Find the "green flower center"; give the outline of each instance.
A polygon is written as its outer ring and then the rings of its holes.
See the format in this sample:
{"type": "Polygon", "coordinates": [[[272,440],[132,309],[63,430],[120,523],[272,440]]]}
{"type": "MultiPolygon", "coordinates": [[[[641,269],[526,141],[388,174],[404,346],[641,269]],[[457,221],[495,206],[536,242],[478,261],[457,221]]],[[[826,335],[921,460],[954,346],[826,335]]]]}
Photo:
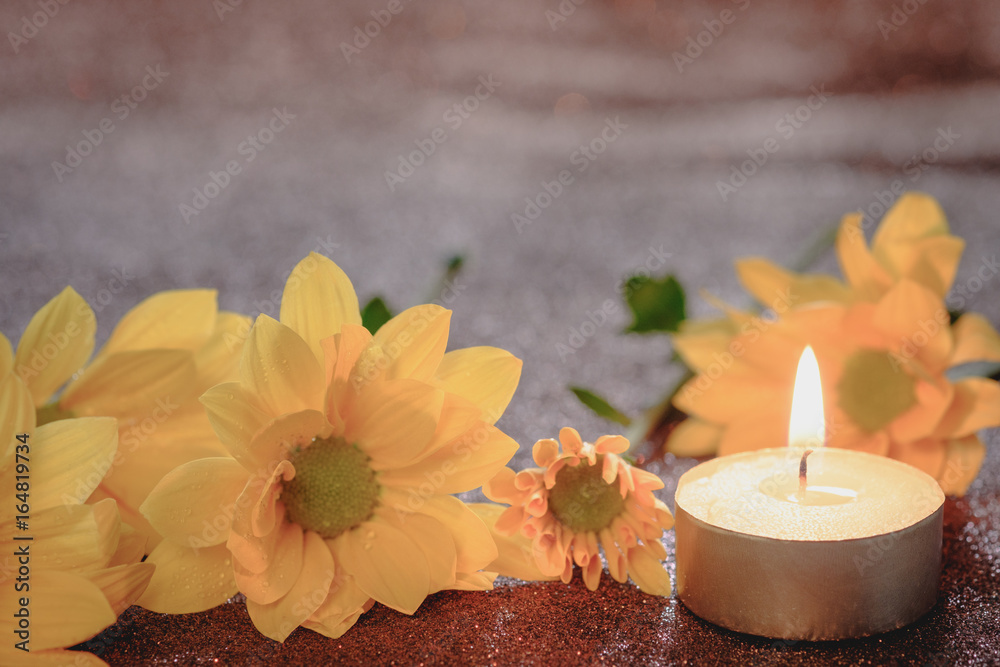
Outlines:
{"type": "Polygon", "coordinates": [[[45,405],[36,410],[36,425],[39,426],[56,421],[66,419],[73,419],[75,416],[71,411],[62,409],[56,401],[45,405]]]}
{"type": "Polygon", "coordinates": [[[884,351],[867,349],[862,349],[849,356],[845,363],[843,375],[837,387],[840,406],[855,423],[867,432],[872,433],[882,429],[917,402],[914,379],[904,371],[901,364],[884,351]]]}
{"type": "Polygon", "coordinates": [[[292,480],[284,483],[281,497],[290,520],[327,538],[332,538],[368,519],[377,504],[380,488],[369,465],[369,457],[342,438],[314,438],[308,446],[294,450],[289,459],[295,468],[296,474],[292,480]]]}
{"type": "Polygon", "coordinates": [[[623,513],[625,502],[620,493],[617,481],[610,485],[602,479],[603,457],[598,457],[596,464],[592,466],[583,461],[575,467],[565,466],[557,473],[554,486],[549,492],[548,505],[556,519],[566,527],[575,532],[597,532],[609,526],[613,519],[623,513]]]}

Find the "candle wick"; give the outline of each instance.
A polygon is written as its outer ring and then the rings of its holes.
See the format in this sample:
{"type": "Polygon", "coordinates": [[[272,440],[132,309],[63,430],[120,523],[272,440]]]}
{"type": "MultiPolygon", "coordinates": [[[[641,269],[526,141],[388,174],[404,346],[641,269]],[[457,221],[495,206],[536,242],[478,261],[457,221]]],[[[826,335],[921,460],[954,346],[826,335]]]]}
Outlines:
{"type": "Polygon", "coordinates": [[[799,491],[800,495],[805,493],[807,486],[807,457],[814,451],[811,449],[806,449],[801,458],[799,468],[799,491]]]}

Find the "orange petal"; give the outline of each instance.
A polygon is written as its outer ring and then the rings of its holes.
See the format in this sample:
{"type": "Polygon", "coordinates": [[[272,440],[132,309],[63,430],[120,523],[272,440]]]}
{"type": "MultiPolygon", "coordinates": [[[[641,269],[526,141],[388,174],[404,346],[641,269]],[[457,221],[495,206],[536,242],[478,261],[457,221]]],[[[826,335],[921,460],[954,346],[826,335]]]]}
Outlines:
{"type": "Polygon", "coordinates": [[[837,236],[836,245],[837,253],[842,272],[851,286],[866,300],[877,301],[892,283],[892,278],[876,260],[868,249],[862,227],[863,215],[858,212],[844,216],[837,236]]]}
{"type": "Polygon", "coordinates": [[[317,610],[330,593],[335,571],[334,561],[329,547],[317,533],[305,532],[299,568],[285,594],[280,598],[265,604],[247,597],[247,610],[256,628],[263,634],[273,640],[282,641],[317,610]]]}
{"type": "Polygon", "coordinates": [[[659,560],[643,547],[636,547],[629,549],[627,555],[629,575],[643,592],[654,595],[669,596],[672,591],[669,575],[659,560]]]}
{"type": "Polygon", "coordinates": [[[976,435],[970,435],[965,437],[948,441],[946,447],[945,461],[937,477],[943,492],[947,495],[963,496],[975,479],[986,455],[985,447],[976,435]]]}
{"type": "Polygon", "coordinates": [[[951,326],[955,342],[955,348],[950,359],[951,365],[958,365],[964,363],[978,361],[1000,361],[1000,336],[987,319],[977,313],[965,313],[951,326]]]}

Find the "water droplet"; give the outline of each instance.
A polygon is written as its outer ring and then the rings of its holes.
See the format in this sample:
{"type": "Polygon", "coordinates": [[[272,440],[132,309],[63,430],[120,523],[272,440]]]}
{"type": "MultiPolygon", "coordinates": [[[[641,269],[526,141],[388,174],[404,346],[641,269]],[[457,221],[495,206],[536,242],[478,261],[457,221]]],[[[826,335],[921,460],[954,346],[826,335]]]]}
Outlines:
{"type": "Polygon", "coordinates": [[[367,552],[368,551],[372,549],[372,544],[370,543],[366,543],[364,544],[364,548],[367,552]]]}
{"type": "Polygon", "coordinates": [[[366,539],[371,540],[375,538],[375,535],[374,531],[368,531],[365,536],[366,539]]]}

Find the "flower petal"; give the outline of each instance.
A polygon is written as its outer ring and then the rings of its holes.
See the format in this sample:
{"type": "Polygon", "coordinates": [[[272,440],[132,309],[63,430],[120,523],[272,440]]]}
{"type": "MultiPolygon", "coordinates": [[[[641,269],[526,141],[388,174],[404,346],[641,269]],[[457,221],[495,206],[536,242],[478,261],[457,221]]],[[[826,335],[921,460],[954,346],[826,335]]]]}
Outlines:
{"type": "Polygon", "coordinates": [[[62,291],[32,317],[18,344],[14,364],[15,372],[28,386],[36,406],[41,406],[87,362],[93,350],[96,321],[93,311],[83,298],[69,286],[62,291]]]}
{"type": "Polygon", "coordinates": [[[786,270],[763,258],[748,258],[735,261],[735,267],[740,281],[746,290],[756,298],[764,307],[783,312],[791,307],[809,303],[827,301],[846,303],[852,301],[852,294],[848,287],[833,277],[819,274],[800,275],[786,270]]]}
{"type": "Polygon", "coordinates": [[[192,461],[172,470],[156,485],[139,509],[155,530],[167,539],[192,547],[205,547],[222,543],[227,539],[230,528],[234,503],[247,483],[249,475],[239,463],[231,458],[218,457],[192,461]]]}
{"type": "Polygon", "coordinates": [[[107,342],[99,353],[98,357],[128,350],[181,349],[195,351],[207,342],[212,333],[217,313],[216,291],[211,289],[164,290],[149,297],[130,310],[117,324],[107,342]]]}
{"type": "Polygon", "coordinates": [[[352,577],[345,576],[341,569],[332,582],[328,595],[322,603],[302,625],[328,637],[335,638],[339,637],[356,622],[358,616],[369,608],[372,602],[370,597],[355,584],[352,577]]]}
{"type": "Polygon", "coordinates": [[[129,563],[93,572],[85,573],[85,577],[100,588],[115,614],[120,614],[137,600],[147,587],[156,568],[152,563],[144,562],[129,563]]]}
{"type": "Polygon", "coordinates": [[[144,561],[156,566],[152,579],[136,604],[155,612],[176,614],[200,612],[221,604],[239,591],[234,578],[231,556],[225,544],[199,549],[178,545],[168,540],[163,540],[144,561]]]}
{"type": "Polygon", "coordinates": [[[199,390],[193,355],[190,351],[157,349],[153,350],[125,351],[101,357],[93,363],[67,387],[59,402],[60,407],[81,416],[113,415],[120,418],[135,417],[142,419],[161,406],[163,402],[177,404],[193,399],[199,390]]]}
{"type": "Polygon", "coordinates": [[[346,572],[353,576],[358,586],[371,597],[389,607],[406,614],[413,614],[427,596],[430,582],[430,572],[425,558],[419,549],[406,534],[382,521],[375,520],[363,523],[355,529],[346,532],[334,539],[334,551],[346,572]]]}
{"type": "MultiPolygon", "coordinates": [[[[440,521],[426,513],[395,513],[384,510],[381,514],[383,519],[406,534],[422,553],[428,565],[429,579],[428,595],[451,587],[455,582],[457,557],[454,533],[440,521]]],[[[492,541],[487,533],[487,540],[492,541]]],[[[473,515],[474,520],[480,521],[473,515]]]]}
{"type": "Polygon", "coordinates": [[[261,407],[272,416],[309,409],[318,409],[322,407],[325,390],[321,362],[302,338],[289,327],[265,315],[260,315],[253,326],[243,351],[240,369],[240,382],[244,389],[252,394],[261,407]]]}
{"type": "Polygon", "coordinates": [[[943,211],[935,199],[926,194],[918,192],[908,192],[903,195],[884,216],[873,238],[872,251],[877,260],[896,277],[912,279],[943,298],[953,281],[964,246],[964,240],[949,234],[948,224],[943,211]]]}
{"type": "Polygon", "coordinates": [[[495,531],[496,524],[507,508],[503,506],[489,503],[471,503],[467,507],[477,515],[490,530],[498,550],[497,558],[484,569],[498,572],[502,575],[528,581],[552,581],[559,579],[558,575],[544,575],[536,563],[533,541],[519,532],[509,535],[495,531]]]}
{"type": "Polygon", "coordinates": [[[662,563],[642,547],[635,547],[628,550],[627,556],[629,576],[639,587],[643,592],[654,595],[669,596],[672,591],[670,578],[662,563]]]}
{"type": "Polygon", "coordinates": [[[305,535],[312,531],[304,531],[298,524],[283,522],[276,526],[271,534],[260,537],[245,533],[238,516],[227,544],[233,555],[235,580],[247,598],[261,604],[270,604],[287,594],[302,570],[305,535]]]}
{"type": "Polygon", "coordinates": [[[332,260],[315,252],[311,253],[296,265],[286,282],[281,302],[280,321],[296,332],[310,347],[318,363],[322,364],[324,358],[320,345],[321,340],[338,333],[345,324],[361,325],[362,321],[357,295],[349,278],[332,260]]]}
{"type": "Polygon", "coordinates": [[[1000,361],[1000,336],[987,319],[978,313],[965,313],[951,326],[955,342],[955,348],[949,363],[953,365],[977,361],[1000,361]]]}
{"type": "Polygon", "coordinates": [[[940,372],[947,368],[953,345],[948,314],[943,302],[928,289],[911,280],[904,279],[896,283],[881,300],[875,310],[872,321],[893,343],[893,353],[897,358],[905,360],[915,358],[921,361],[934,373],[940,372]]]}
{"type": "Polygon", "coordinates": [[[234,457],[250,469],[257,464],[249,453],[249,447],[254,435],[270,421],[271,417],[258,406],[250,394],[244,391],[239,382],[229,382],[212,387],[201,396],[200,401],[205,407],[211,425],[222,443],[234,457]]]}
{"type": "Polygon", "coordinates": [[[477,427],[426,457],[411,465],[400,463],[400,467],[380,470],[380,482],[404,490],[412,489],[419,493],[419,488],[428,483],[428,477],[433,478],[434,492],[438,494],[462,493],[476,488],[487,482],[505,466],[518,449],[517,443],[499,429],[482,422],[477,427]]]}
{"type": "Polygon", "coordinates": [[[38,427],[34,435],[37,454],[32,457],[31,473],[35,482],[32,487],[31,507],[34,512],[67,504],[78,504],[84,502],[98,485],[112,464],[118,444],[118,433],[116,421],[108,417],[93,417],[57,421],[38,427]]]}
{"type": "Polygon", "coordinates": [[[292,585],[282,597],[266,604],[247,598],[247,609],[256,628],[264,635],[276,641],[283,641],[315,611],[329,595],[335,572],[334,560],[329,547],[319,535],[310,531],[305,531],[300,566],[292,581],[292,585]]]}
{"type": "Polygon", "coordinates": [[[936,435],[943,437],[968,436],[981,429],[1000,425],[1000,385],[997,381],[985,378],[967,378],[954,384],[955,394],[952,403],[935,431],[936,435]]]}
{"type": "Polygon", "coordinates": [[[497,557],[497,549],[487,526],[466,504],[453,496],[435,496],[428,499],[426,503],[419,511],[433,517],[448,529],[455,543],[457,557],[456,566],[459,571],[472,572],[484,569],[497,557]]]}
{"type": "Polygon", "coordinates": [[[51,569],[77,573],[102,568],[108,564],[116,550],[119,538],[120,519],[114,501],[109,499],[93,505],[70,505],[55,507],[32,514],[31,525],[34,540],[33,563],[43,569],[51,569]]]}
{"type": "Polygon", "coordinates": [[[427,446],[435,432],[444,401],[444,392],[422,382],[411,380],[397,380],[370,387],[359,395],[352,411],[347,417],[344,436],[347,441],[358,445],[362,451],[372,458],[372,467],[377,470],[401,466],[414,459],[427,446]]]}
{"type": "Polygon", "coordinates": [[[262,477],[269,476],[276,465],[287,458],[291,450],[308,445],[314,437],[323,438],[331,435],[331,427],[322,413],[316,410],[302,410],[304,411],[284,415],[274,420],[258,432],[249,445],[247,452],[241,455],[244,467],[252,462],[254,466],[251,472],[262,477]]]}
{"type": "Polygon", "coordinates": [[[249,317],[235,313],[223,311],[217,314],[211,336],[195,353],[195,361],[202,386],[212,386],[220,383],[239,379],[239,366],[243,344],[249,333],[252,321],[249,317]]]}
{"type": "Polygon", "coordinates": [[[986,456],[985,446],[975,434],[965,437],[948,441],[946,445],[946,454],[943,466],[937,477],[943,492],[947,495],[962,496],[967,492],[968,488],[975,479],[986,456]]]}
{"type": "MultiPolygon", "coordinates": [[[[719,447],[724,429],[718,425],[693,417],[689,417],[676,426],[671,432],[667,441],[667,450],[677,456],[699,457],[714,454],[719,447]]],[[[779,442],[774,446],[780,446],[779,442]]]]}
{"type": "Polygon", "coordinates": [[[463,397],[480,407],[483,412],[483,420],[493,425],[503,413],[510,401],[517,386],[521,374],[522,362],[507,351],[493,347],[475,347],[456,350],[445,354],[435,375],[434,384],[440,388],[463,397]]]}
{"type": "Polygon", "coordinates": [[[448,338],[451,312],[434,304],[424,304],[407,309],[386,322],[374,335],[374,340],[385,353],[389,361],[384,373],[387,379],[408,378],[427,381],[431,379],[443,360],[448,338]]]}
{"type": "MultiPolygon", "coordinates": [[[[19,443],[14,437],[23,434],[29,434],[29,449],[31,444],[30,433],[34,430],[36,413],[29,390],[25,384],[13,374],[0,375],[0,439],[0,454],[0,470],[13,475],[15,459],[14,450],[19,443]]],[[[10,482],[0,488],[13,488],[14,478],[6,479],[5,474],[0,474],[0,481],[10,482]]],[[[4,507],[0,504],[0,522],[8,511],[12,512],[10,505],[4,507]]]]}
{"type": "MultiPolygon", "coordinates": [[[[31,651],[39,651],[70,646],[85,641],[115,622],[116,615],[99,587],[81,575],[49,570],[40,570],[31,573],[31,651]]],[[[4,635],[10,637],[13,631],[6,631],[4,635]]],[[[3,614],[5,620],[13,614],[3,614]]],[[[8,629],[14,624],[7,622],[8,629]]]]}
{"type": "Polygon", "coordinates": [[[849,284],[866,300],[877,301],[892,284],[892,279],[875,259],[867,247],[862,226],[863,214],[854,213],[844,216],[836,240],[836,248],[841,269],[849,284]]]}

